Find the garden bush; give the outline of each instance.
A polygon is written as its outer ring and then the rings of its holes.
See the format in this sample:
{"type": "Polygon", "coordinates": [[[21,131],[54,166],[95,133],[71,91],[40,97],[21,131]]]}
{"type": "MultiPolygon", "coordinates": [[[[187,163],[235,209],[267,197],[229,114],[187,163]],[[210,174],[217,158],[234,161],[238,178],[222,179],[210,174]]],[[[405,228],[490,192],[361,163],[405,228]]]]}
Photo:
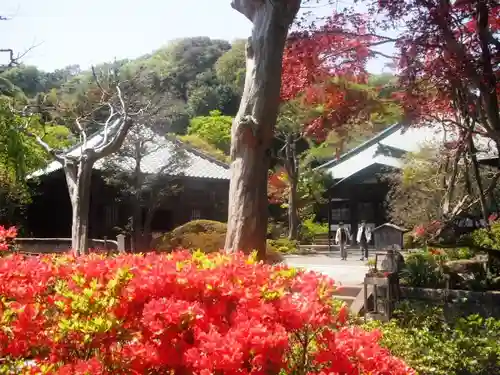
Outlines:
{"type": "Polygon", "coordinates": [[[320,223],[315,221],[315,217],[313,215],[312,217],[306,218],[301,224],[300,232],[300,236],[301,242],[308,243],[312,243],[315,237],[319,235],[323,235],[328,234],[328,223],[320,223]]]}
{"type": "Polygon", "coordinates": [[[490,277],[485,269],[485,261],[478,258],[474,258],[478,253],[468,248],[428,248],[409,254],[405,260],[405,266],[401,273],[401,280],[403,284],[413,287],[432,288],[445,288],[448,279],[450,288],[455,289],[472,290],[477,291],[488,290],[498,286],[494,283],[495,279],[490,277]]]}
{"type": "MultiPolygon", "coordinates": [[[[163,252],[171,252],[177,249],[201,250],[205,253],[217,252],[224,248],[227,229],[227,224],[222,222],[207,220],[194,220],[178,227],[171,232],[157,239],[152,243],[152,247],[158,251],[163,252]]],[[[284,259],[280,254],[292,253],[296,248],[296,242],[282,238],[275,240],[267,240],[267,250],[266,259],[270,264],[280,263],[284,259]]]]}
{"type": "Polygon", "coordinates": [[[422,242],[415,238],[414,234],[410,232],[403,234],[403,248],[408,250],[409,249],[413,249],[421,247],[423,244],[422,242]]]}
{"type": "Polygon", "coordinates": [[[442,267],[442,262],[445,260],[437,252],[425,250],[409,254],[405,259],[405,266],[401,272],[401,280],[403,284],[414,287],[419,287],[440,288],[445,286],[445,276],[442,267]]]}
{"type": "Polygon", "coordinates": [[[230,255],[182,251],[169,254],[125,255],[110,257],[95,255],[81,257],[61,256],[27,257],[13,255],[0,259],[0,373],[61,374],[260,374],[335,374],[407,375],[416,374],[404,362],[379,345],[380,333],[346,325],[346,306],[336,310],[333,297],[336,290],[330,279],[313,273],[265,265],[241,254],[230,255]]]}
{"type": "Polygon", "coordinates": [[[388,323],[371,322],[364,326],[368,329],[379,329],[383,334],[381,344],[391,350],[392,353],[402,358],[421,375],[487,375],[500,374],[500,321],[491,318],[485,319],[477,315],[472,315],[451,320],[446,317],[442,308],[423,304],[419,305],[404,303],[396,313],[395,318],[388,323]]]}
{"type": "Polygon", "coordinates": [[[280,238],[273,240],[269,240],[267,241],[268,245],[268,251],[270,250],[278,253],[285,254],[291,254],[297,252],[297,241],[286,239],[288,238],[280,238]]]}
{"type": "Polygon", "coordinates": [[[209,253],[218,251],[224,247],[227,226],[225,223],[211,220],[195,220],[187,223],[176,228],[171,232],[155,240],[152,247],[160,251],[172,251],[179,248],[193,250],[203,249],[204,252],[209,253]]]}
{"type": "Polygon", "coordinates": [[[489,249],[500,250],[500,221],[491,221],[490,224],[490,231],[486,228],[477,229],[471,233],[471,237],[473,244],[477,246],[489,249]]]}

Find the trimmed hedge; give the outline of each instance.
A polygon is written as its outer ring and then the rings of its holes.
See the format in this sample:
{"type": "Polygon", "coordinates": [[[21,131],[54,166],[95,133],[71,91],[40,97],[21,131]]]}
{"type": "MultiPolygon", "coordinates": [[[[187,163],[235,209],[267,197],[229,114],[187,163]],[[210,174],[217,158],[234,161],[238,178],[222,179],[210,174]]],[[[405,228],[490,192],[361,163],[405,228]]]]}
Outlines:
{"type": "MultiPolygon", "coordinates": [[[[153,241],[152,248],[161,252],[171,252],[180,249],[187,249],[191,251],[201,250],[205,253],[211,253],[219,251],[224,248],[227,229],[227,224],[221,222],[209,220],[195,220],[187,223],[176,228],[171,232],[153,241]]],[[[274,264],[283,262],[284,259],[281,253],[291,253],[296,247],[296,242],[284,239],[278,240],[268,240],[266,259],[268,263],[274,264]]]]}
{"type": "Polygon", "coordinates": [[[218,251],[224,247],[227,225],[221,222],[209,220],[195,220],[187,223],[176,228],[171,232],[155,240],[152,246],[155,250],[169,252],[180,248],[194,250],[203,249],[203,252],[210,253],[218,251]]]}

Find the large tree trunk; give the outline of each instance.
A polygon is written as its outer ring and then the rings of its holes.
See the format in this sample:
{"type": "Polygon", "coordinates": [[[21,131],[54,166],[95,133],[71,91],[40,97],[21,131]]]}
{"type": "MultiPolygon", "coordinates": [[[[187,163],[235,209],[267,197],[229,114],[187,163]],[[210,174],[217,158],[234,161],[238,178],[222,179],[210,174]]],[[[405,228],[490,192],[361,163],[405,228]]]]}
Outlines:
{"type": "Polygon", "coordinates": [[[270,151],[279,102],[281,82],[282,57],[288,29],[300,7],[300,0],[232,0],[232,7],[247,17],[253,24],[252,34],[247,43],[246,50],[246,73],[244,90],[239,110],[233,123],[231,133],[231,175],[229,195],[228,228],[225,246],[227,251],[243,251],[247,253],[256,250],[261,259],[265,258],[268,201],[267,196],[267,173],[270,160],[270,151]]]}
{"type": "Polygon", "coordinates": [[[89,253],[89,242],[88,235],[91,186],[92,162],[86,158],[82,158],[77,166],[69,161],[64,167],[72,209],[71,245],[71,248],[75,255],[81,255],[89,253]]]}

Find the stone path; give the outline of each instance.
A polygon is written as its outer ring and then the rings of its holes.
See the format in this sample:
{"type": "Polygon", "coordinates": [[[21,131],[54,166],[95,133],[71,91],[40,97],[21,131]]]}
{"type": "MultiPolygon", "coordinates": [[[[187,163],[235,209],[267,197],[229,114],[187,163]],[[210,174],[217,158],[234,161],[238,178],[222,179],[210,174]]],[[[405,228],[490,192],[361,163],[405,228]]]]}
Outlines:
{"type": "Polygon", "coordinates": [[[332,278],[337,284],[348,285],[358,285],[364,282],[364,276],[368,269],[365,261],[360,261],[360,254],[359,250],[353,250],[349,255],[347,261],[342,261],[338,252],[307,255],[287,255],[285,262],[290,266],[306,269],[324,274],[332,278]]]}

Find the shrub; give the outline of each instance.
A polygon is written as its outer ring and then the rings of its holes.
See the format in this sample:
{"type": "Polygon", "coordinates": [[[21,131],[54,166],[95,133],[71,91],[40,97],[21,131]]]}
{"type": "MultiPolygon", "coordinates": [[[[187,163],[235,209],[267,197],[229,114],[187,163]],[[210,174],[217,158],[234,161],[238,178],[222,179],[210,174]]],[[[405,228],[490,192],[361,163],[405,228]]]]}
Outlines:
{"type": "Polygon", "coordinates": [[[414,233],[409,232],[403,234],[403,248],[406,249],[413,249],[423,246],[422,242],[417,240],[413,234],[414,233]]]}
{"type": "MultiPolygon", "coordinates": [[[[205,253],[210,253],[217,252],[224,248],[227,229],[227,224],[221,222],[208,220],[194,220],[178,227],[171,232],[155,240],[152,247],[159,251],[171,252],[177,249],[185,249],[193,251],[197,250],[201,250],[205,253]]],[[[292,248],[296,250],[296,244],[285,239],[281,239],[276,241],[267,240],[266,262],[273,264],[280,263],[285,260],[280,253],[288,253],[292,252],[292,248]]]]}
{"type": "Polygon", "coordinates": [[[409,304],[402,304],[403,308],[396,312],[396,318],[389,323],[371,322],[364,327],[368,329],[380,329],[383,334],[381,344],[389,349],[396,355],[402,358],[420,374],[447,375],[488,375],[500,373],[500,321],[490,318],[484,319],[476,315],[456,319],[450,322],[445,316],[442,308],[422,305],[418,309],[409,304]]]}
{"type": "Polygon", "coordinates": [[[345,325],[346,308],[334,309],[335,288],[331,280],[323,276],[287,268],[266,266],[240,254],[226,255],[182,252],[168,254],[122,255],[114,258],[95,255],[82,257],[56,256],[24,258],[18,255],[0,259],[0,343],[1,373],[21,373],[20,366],[29,360],[32,368],[24,372],[34,374],[222,374],[326,374],[330,373],[386,375],[407,375],[415,372],[378,345],[379,333],[345,325]]]}
{"type": "Polygon", "coordinates": [[[227,225],[221,222],[209,220],[195,220],[187,223],[176,228],[171,232],[157,239],[153,245],[156,250],[163,251],[172,251],[179,248],[193,250],[203,249],[204,252],[209,253],[217,251],[224,248],[225,238],[227,230],[227,225]]]}
{"type": "Polygon", "coordinates": [[[460,247],[462,248],[454,248],[444,249],[444,251],[446,255],[449,260],[460,260],[473,259],[476,254],[476,252],[469,248],[465,247],[460,247]]]}
{"type": "Polygon", "coordinates": [[[278,238],[280,239],[272,240],[268,240],[267,242],[268,246],[268,250],[274,251],[279,253],[286,254],[295,253],[297,250],[297,241],[290,240],[286,238],[278,238]]]}
{"type": "Polygon", "coordinates": [[[319,223],[315,221],[315,217],[313,216],[304,220],[301,224],[300,237],[302,242],[308,242],[312,243],[317,235],[321,235],[328,234],[328,223],[319,223]]]}
{"type": "Polygon", "coordinates": [[[433,254],[434,251],[421,251],[409,254],[405,260],[405,266],[401,273],[402,282],[407,285],[414,287],[443,287],[445,284],[445,277],[441,265],[443,260],[438,253],[433,254]]]}
{"type": "Polygon", "coordinates": [[[500,221],[491,221],[490,224],[490,231],[486,228],[477,229],[471,233],[471,237],[474,245],[485,248],[490,249],[500,250],[500,221]]]}

